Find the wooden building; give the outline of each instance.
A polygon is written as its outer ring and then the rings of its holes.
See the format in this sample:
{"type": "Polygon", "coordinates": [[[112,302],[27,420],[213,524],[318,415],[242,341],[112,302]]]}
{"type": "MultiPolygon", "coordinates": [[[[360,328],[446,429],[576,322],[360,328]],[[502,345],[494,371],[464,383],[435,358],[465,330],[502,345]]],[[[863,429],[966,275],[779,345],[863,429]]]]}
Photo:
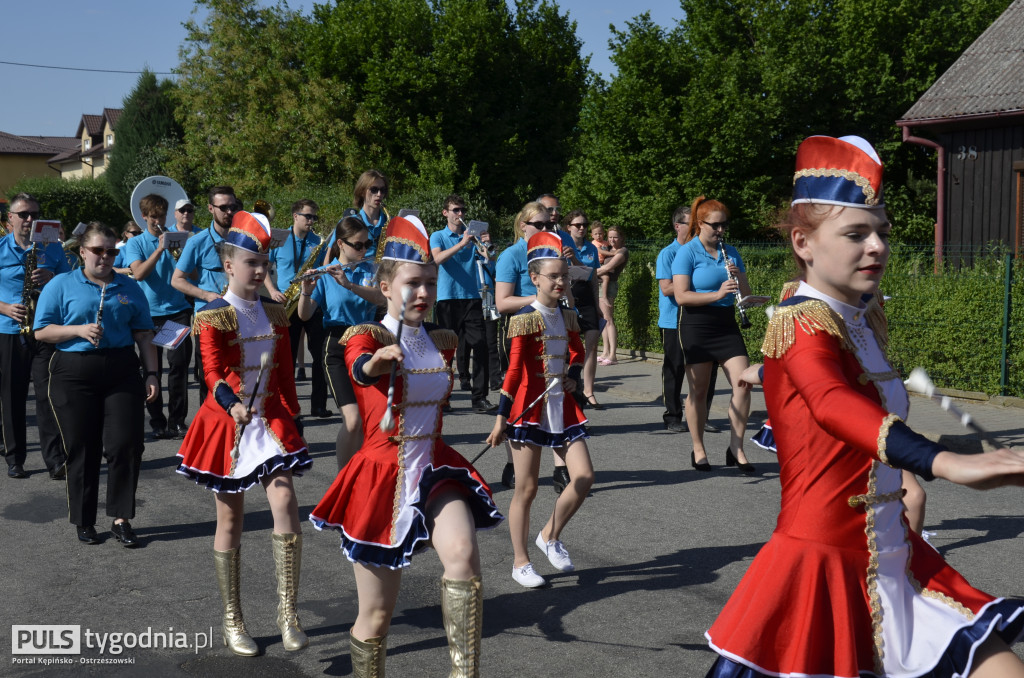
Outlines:
{"type": "Polygon", "coordinates": [[[1011,247],[1017,256],[1024,255],[1024,89],[1024,0],[1014,0],[1003,14],[989,27],[896,123],[902,128],[904,141],[934,148],[938,155],[938,204],[935,237],[937,259],[941,258],[944,250],[977,249],[995,241],[1011,247]]]}

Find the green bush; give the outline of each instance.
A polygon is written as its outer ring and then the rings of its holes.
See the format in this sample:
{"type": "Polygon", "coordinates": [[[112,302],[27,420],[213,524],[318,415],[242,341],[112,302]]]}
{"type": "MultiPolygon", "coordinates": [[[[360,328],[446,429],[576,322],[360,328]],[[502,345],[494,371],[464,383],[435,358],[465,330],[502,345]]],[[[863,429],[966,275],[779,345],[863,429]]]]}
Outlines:
{"type": "Polygon", "coordinates": [[[132,217],[124,208],[119,207],[110,193],[106,180],[102,177],[68,180],[57,177],[29,178],[21,180],[9,190],[8,199],[21,192],[30,193],[39,200],[42,218],[60,220],[67,236],[79,222],[101,221],[119,232],[126,221],[132,217]]]}

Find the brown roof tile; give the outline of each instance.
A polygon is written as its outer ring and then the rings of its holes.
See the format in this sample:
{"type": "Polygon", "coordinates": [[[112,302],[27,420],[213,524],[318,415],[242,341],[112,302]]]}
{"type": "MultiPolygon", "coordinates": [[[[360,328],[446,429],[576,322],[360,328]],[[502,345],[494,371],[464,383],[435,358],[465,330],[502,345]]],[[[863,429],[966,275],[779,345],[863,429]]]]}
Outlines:
{"type": "Polygon", "coordinates": [[[73,137],[45,137],[39,136],[29,137],[0,132],[0,153],[8,153],[42,155],[52,155],[73,147],[77,147],[79,140],[73,137]]]}
{"type": "Polygon", "coordinates": [[[90,136],[97,136],[102,134],[103,128],[103,115],[83,114],[81,121],[76,132],[76,136],[80,137],[84,128],[90,136]]]}
{"type": "Polygon", "coordinates": [[[902,121],[932,120],[1020,111],[1024,111],[1024,39],[1024,0],[1014,0],[998,19],[986,29],[957,60],[902,117],[902,121]]]}
{"type": "Polygon", "coordinates": [[[103,112],[103,116],[109,123],[112,129],[116,128],[117,123],[122,112],[122,109],[104,108],[103,112]]]}

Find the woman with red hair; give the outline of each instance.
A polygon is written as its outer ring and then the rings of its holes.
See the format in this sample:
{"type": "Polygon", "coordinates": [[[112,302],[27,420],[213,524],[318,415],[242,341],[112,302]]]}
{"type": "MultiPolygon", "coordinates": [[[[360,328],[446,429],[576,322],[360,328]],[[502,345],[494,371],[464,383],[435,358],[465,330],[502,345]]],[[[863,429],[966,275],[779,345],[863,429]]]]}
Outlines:
{"type": "Polygon", "coordinates": [[[735,317],[735,294],[750,295],[750,289],[741,257],[735,248],[724,244],[724,235],[729,225],[730,211],[721,202],[700,196],[692,204],[688,241],[679,248],[672,265],[674,296],[681,309],[679,320],[679,335],[684,351],[688,389],[685,405],[686,420],[694,444],[690,462],[695,470],[706,472],[712,469],[705,450],[703,435],[708,414],[706,403],[711,374],[716,363],[722,366],[732,389],[729,413],[731,436],[725,457],[727,466],[736,466],[746,474],[755,470],[743,453],[743,436],[750,409],[750,392],[741,383],[740,375],[749,365],[745,344],[735,317]]]}

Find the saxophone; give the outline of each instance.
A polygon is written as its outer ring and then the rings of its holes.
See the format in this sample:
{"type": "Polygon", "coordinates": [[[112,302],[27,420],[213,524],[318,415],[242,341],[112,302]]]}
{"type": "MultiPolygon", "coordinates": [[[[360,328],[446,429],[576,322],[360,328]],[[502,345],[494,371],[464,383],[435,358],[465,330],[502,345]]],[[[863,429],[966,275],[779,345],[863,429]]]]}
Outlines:
{"type": "Polygon", "coordinates": [[[307,259],[303,264],[296,272],[290,285],[283,293],[285,297],[285,304],[286,315],[290,316],[296,309],[299,299],[303,275],[312,268],[317,261],[321,253],[328,242],[328,237],[321,235],[321,241],[311,252],[307,259]]]}
{"type": "Polygon", "coordinates": [[[24,270],[24,278],[21,303],[26,309],[25,318],[19,329],[21,335],[31,335],[36,307],[36,301],[38,297],[38,289],[31,276],[37,267],[38,243],[34,243],[26,256],[24,270]]]}

